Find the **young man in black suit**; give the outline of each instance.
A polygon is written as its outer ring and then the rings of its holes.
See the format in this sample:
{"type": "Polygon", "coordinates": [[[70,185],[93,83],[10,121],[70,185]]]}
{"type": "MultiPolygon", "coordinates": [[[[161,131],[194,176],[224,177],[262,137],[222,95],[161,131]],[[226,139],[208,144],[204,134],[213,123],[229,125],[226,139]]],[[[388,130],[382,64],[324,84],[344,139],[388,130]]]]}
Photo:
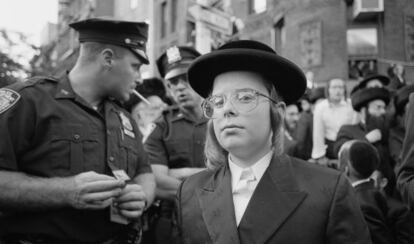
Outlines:
{"type": "Polygon", "coordinates": [[[373,244],[402,243],[413,243],[414,239],[411,228],[414,226],[414,215],[409,210],[407,206],[392,198],[386,197],[376,186],[374,181],[371,177],[380,162],[379,155],[375,147],[369,143],[361,140],[352,140],[343,144],[339,153],[340,170],[344,171],[355,190],[362,211],[369,228],[371,237],[373,244]]]}

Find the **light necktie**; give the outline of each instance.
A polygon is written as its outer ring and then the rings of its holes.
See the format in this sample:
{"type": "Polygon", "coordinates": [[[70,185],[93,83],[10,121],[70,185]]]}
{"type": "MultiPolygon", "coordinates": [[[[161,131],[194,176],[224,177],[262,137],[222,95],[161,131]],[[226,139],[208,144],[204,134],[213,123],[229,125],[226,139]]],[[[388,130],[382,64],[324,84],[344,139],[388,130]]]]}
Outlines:
{"type": "Polygon", "coordinates": [[[256,178],[251,167],[248,168],[244,169],[241,174],[240,177],[239,181],[234,190],[234,194],[238,194],[242,195],[248,193],[251,191],[250,186],[250,184],[256,180],[256,178]]]}

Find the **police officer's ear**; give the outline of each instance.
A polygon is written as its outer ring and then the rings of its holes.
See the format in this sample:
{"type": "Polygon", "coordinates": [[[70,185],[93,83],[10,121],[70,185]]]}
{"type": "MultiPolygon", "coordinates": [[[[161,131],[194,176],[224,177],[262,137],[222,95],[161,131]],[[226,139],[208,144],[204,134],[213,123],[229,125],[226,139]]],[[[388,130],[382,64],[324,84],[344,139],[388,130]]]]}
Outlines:
{"type": "Polygon", "coordinates": [[[115,54],[113,50],[109,48],[106,48],[101,51],[100,60],[102,65],[109,70],[112,68],[113,63],[115,56],[115,54]]]}

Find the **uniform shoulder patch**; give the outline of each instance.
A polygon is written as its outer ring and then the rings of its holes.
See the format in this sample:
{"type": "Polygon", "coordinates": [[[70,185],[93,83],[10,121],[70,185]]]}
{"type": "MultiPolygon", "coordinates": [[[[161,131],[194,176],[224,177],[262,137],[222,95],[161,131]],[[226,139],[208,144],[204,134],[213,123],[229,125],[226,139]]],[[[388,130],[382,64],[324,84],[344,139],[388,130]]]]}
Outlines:
{"type": "Polygon", "coordinates": [[[12,90],[7,88],[3,88],[1,89],[0,90],[0,114],[1,114],[9,109],[15,105],[20,98],[20,94],[15,91],[12,90]]]}

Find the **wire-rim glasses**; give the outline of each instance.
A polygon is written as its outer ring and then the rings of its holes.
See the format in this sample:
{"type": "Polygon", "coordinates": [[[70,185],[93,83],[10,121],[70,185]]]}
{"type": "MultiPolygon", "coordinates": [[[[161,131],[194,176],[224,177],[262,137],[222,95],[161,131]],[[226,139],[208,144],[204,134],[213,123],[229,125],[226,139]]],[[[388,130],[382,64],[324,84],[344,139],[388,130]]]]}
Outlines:
{"type": "MultiPolygon", "coordinates": [[[[247,113],[253,110],[258,106],[259,102],[259,96],[264,97],[276,104],[278,103],[268,96],[253,89],[247,88],[243,89],[238,89],[234,91],[230,95],[230,102],[233,107],[237,112],[242,113],[247,113]]],[[[220,111],[224,106],[228,100],[228,96],[221,94],[210,96],[206,98],[202,104],[203,113],[206,118],[211,119],[217,118],[220,111]]]]}

